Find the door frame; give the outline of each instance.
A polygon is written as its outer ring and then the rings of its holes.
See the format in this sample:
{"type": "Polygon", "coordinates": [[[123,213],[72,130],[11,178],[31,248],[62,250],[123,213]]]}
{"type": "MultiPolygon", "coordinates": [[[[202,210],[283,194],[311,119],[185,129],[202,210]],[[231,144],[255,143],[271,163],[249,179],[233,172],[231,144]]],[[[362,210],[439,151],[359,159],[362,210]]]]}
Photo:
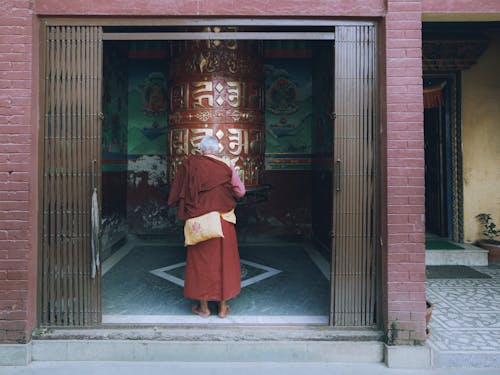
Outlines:
{"type": "MultiPolygon", "coordinates": [[[[250,19],[228,18],[213,19],[205,18],[143,18],[139,17],[132,19],[93,17],[84,18],[48,17],[41,19],[41,29],[45,30],[51,26],[78,26],[97,25],[103,27],[140,27],[161,26],[170,27],[193,26],[199,27],[212,25],[245,26],[273,27],[277,29],[281,27],[312,28],[319,28],[320,32],[273,32],[255,33],[233,32],[225,34],[217,33],[184,33],[180,34],[175,32],[160,33],[142,32],[132,33],[128,32],[122,33],[103,31],[102,40],[175,40],[198,39],[251,39],[268,40],[279,39],[298,40],[302,39],[315,40],[334,40],[334,27],[351,27],[368,26],[373,27],[375,35],[377,35],[378,25],[375,21],[359,21],[292,19],[281,18],[271,19],[250,19]],[[331,31],[324,31],[330,27],[331,31]]],[[[380,229],[377,226],[373,248],[376,257],[373,264],[375,268],[376,279],[375,286],[375,301],[381,301],[381,294],[379,278],[381,273],[380,264],[380,229]]],[[[377,174],[375,191],[374,216],[380,213],[379,207],[381,199],[380,192],[380,180],[377,174]]],[[[376,135],[380,126],[379,104],[377,100],[373,105],[375,121],[373,130],[376,135]]],[[[43,114],[40,113],[40,126],[39,141],[43,144],[44,132],[44,123],[43,114]]],[[[42,42],[40,49],[41,72],[43,72],[46,48],[42,42]]],[[[40,77],[40,88],[39,102],[43,103],[43,89],[45,85],[44,77],[40,77]]],[[[374,163],[376,170],[379,165],[379,151],[378,147],[373,153],[374,163]]],[[[39,249],[41,248],[42,236],[42,229],[40,223],[38,238],[39,249]]],[[[378,310],[374,312],[380,318],[380,303],[376,303],[378,310]]],[[[334,322],[330,311],[329,325],[334,326],[334,322]]],[[[43,201],[42,189],[40,189],[39,202],[43,201]]],[[[43,173],[39,167],[40,181],[43,181],[43,173]]],[[[375,45],[375,54],[377,55],[378,45],[375,45]]],[[[333,277],[330,289],[333,290],[333,277]]],[[[378,76],[378,68],[374,73],[378,76]]],[[[98,171],[101,165],[97,165],[98,171]]],[[[41,35],[46,35],[43,31],[41,35]]],[[[376,144],[377,139],[373,139],[376,144]]],[[[42,154],[43,147],[40,148],[42,154]]],[[[332,276],[334,271],[332,266],[332,276]]]]}
{"type": "MultiPolygon", "coordinates": [[[[463,243],[464,237],[463,214],[463,172],[462,149],[461,120],[461,101],[460,96],[461,88],[460,71],[455,71],[451,72],[424,72],[423,77],[424,82],[427,80],[439,81],[444,82],[443,95],[444,102],[443,107],[446,131],[450,139],[445,144],[441,145],[445,152],[447,175],[448,181],[440,181],[440,184],[448,185],[441,188],[447,189],[447,197],[446,208],[448,212],[448,222],[446,223],[448,230],[448,238],[454,242],[463,243]]],[[[426,197],[428,192],[426,189],[426,197]]]]}

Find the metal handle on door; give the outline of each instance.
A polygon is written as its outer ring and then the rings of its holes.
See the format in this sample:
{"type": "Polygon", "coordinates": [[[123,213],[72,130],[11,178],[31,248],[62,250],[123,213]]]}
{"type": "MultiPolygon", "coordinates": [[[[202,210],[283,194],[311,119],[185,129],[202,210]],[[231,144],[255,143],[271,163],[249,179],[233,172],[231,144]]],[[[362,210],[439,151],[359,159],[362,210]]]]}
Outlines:
{"type": "Polygon", "coordinates": [[[336,191],[338,192],[342,191],[343,179],[343,166],[341,158],[336,160],[337,166],[337,184],[336,191]]]}
{"type": "Polygon", "coordinates": [[[92,162],[91,167],[91,191],[93,192],[96,187],[95,184],[95,180],[96,166],[97,160],[94,159],[92,162]]]}

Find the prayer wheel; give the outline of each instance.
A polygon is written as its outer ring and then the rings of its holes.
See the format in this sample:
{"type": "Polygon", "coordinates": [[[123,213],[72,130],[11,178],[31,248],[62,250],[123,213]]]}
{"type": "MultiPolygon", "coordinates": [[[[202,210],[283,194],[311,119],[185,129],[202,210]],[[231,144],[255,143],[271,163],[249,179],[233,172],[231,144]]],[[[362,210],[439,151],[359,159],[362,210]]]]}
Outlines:
{"type": "Polygon", "coordinates": [[[191,41],[179,42],[173,50],[170,78],[170,103],[168,137],[168,175],[169,181],[173,180],[177,168],[187,156],[198,153],[200,140],[206,135],[212,135],[218,138],[222,147],[222,154],[234,163],[240,177],[247,188],[257,187],[261,184],[264,164],[265,131],[263,93],[264,87],[264,79],[262,50],[258,41],[224,40],[197,40],[191,41]]]}

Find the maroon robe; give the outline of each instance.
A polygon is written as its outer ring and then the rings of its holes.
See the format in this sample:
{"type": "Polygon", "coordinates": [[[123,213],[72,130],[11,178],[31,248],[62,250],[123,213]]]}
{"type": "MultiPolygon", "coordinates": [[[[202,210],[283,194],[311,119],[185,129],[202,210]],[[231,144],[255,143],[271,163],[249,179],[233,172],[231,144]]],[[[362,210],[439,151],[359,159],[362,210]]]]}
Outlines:
{"type": "MultiPolygon", "coordinates": [[[[184,296],[189,299],[222,301],[233,298],[240,292],[241,284],[240,260],[238,250],[236,233],[234,224],[221,219],[224,238],[215,238],[187,247],[187,259],[184,280],[184,296]]],[[[172,184],[167,205],[179,207],[177,216],[179,220],[184,220],[204,214],[211,211],[228,212],[236,207],[235,195],[241,196],[240,190],[231,183],[235,172],[223,162],[207,156],[191,156],[178,168],[176,176],[172,184]]]]}

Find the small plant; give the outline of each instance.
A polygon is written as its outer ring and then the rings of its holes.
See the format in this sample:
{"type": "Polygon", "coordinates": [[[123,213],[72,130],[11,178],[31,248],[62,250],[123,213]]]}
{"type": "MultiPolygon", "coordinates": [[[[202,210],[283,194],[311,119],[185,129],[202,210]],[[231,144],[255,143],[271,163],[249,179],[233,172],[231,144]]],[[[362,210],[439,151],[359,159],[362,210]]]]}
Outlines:
{"type": "Polygon", "coordinates": [[[487,241],[492,243],[496,243],[500,242],[495,239],[496,237],[500,237],[500,230],[496,229],[496,225],[493,221],[491,214],[487,213],[481,213],[476,216],[476,217],[481,224],[483,228],[482,233],[486,238],[487,236],[487,241]]]}

